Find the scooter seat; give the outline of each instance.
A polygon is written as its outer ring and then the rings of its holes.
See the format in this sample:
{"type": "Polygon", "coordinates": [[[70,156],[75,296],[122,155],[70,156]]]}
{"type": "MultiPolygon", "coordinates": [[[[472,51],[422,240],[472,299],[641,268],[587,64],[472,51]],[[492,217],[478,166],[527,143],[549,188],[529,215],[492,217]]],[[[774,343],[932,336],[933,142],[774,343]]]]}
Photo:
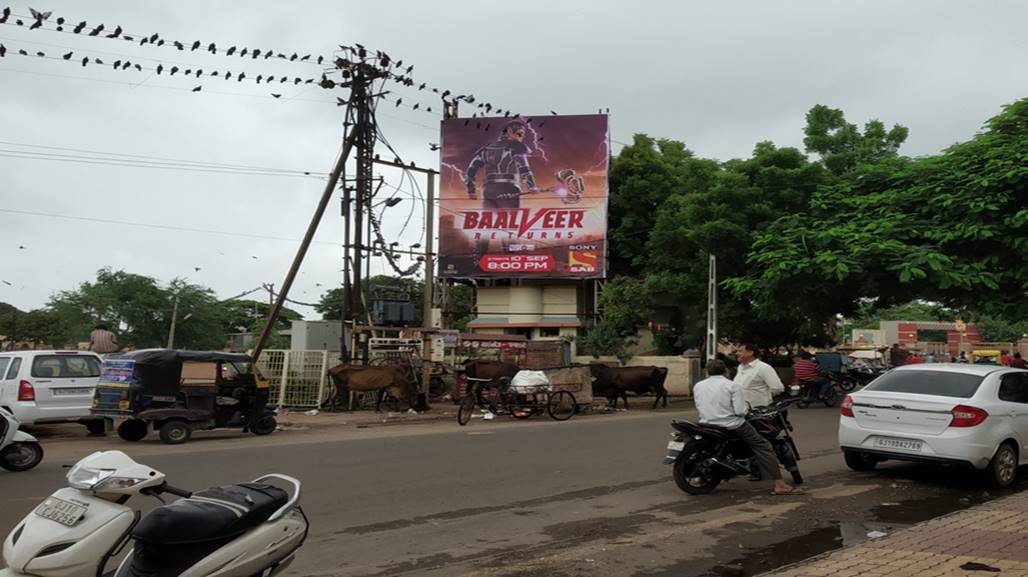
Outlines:
{"type": "Polygon", "coordinates": [[[288,494],[283,490],[269,484],[242,484],[221,486],[196,492],[190,497],[160,507],[145,516],[133,530],[131,534],[136,540],[152,545],[177,545],[209,541],[235,537],[265,521],[288,501],[288,494]]]}

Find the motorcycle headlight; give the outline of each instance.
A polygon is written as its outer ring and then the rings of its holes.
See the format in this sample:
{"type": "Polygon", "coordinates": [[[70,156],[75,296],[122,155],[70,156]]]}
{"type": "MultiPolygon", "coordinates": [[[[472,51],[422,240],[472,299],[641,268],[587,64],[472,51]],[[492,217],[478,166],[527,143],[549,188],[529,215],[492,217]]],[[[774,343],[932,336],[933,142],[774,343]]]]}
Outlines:
{"type": "Polygon", "coordinates": [[[115,469],[100,469],[76,466],[68,473],[67,478],[69,486],[82,490],[89,490],[113,475],[115,469]]]}

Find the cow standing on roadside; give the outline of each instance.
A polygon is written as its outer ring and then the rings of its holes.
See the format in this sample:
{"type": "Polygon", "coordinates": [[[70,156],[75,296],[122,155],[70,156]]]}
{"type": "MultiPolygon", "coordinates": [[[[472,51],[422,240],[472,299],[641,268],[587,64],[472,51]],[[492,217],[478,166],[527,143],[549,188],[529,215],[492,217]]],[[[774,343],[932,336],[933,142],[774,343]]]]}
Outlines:
{"type": "Polygon", "coordinates": [[[593,380],[593,395],[604,396],[608,401],[608,407],[616,409],[618,397],[623,399],[626,411],[628,407],[627,392],[631,392],[637,395],[654,393],[655,399],[652,409],[656,409],[658,404],[662,402],[662,406],[666,409],[668,395],[664,384],[667,374],[667,369],[663,367],[650,366],[630,367],[611,367],[598,363],[594,363],[589,365],[593,380]]]}

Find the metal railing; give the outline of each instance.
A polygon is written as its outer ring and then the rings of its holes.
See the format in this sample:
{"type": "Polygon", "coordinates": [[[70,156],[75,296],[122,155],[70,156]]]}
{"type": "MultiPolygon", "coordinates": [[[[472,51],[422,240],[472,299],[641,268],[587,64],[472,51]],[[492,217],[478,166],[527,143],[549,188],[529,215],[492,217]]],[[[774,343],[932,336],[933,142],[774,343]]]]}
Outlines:
{"type": "Polygon", "coordinates": [[[257,365],[264,377],[270,384],[270,396],[269,403],[278,407],[309,408],[320,408],[327,397],[326,384],[327,379],[326,372],[329,367],[329,351],[319,350],[263,350],[257,365]]]}

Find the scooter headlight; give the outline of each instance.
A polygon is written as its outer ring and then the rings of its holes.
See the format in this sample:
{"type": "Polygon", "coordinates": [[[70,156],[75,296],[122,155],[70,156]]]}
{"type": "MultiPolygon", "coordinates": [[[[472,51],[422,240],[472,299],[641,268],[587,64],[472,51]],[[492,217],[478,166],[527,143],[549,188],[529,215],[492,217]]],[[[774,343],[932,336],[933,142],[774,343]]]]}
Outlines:
{"type": "Polygon", "coordinates": [[[145,479],[126,477],[110,477],[100,482],[92,488],[94,491],[115,490],[122,490],[130,488],[144,481],[145,479]]]}
{"type": "Polygon", "coordinates": [[[67,474],[68,483],[71,487],[82,490],[89,490],[113,475],[115,471],[114,469],[102,469],[85,467],[77,465],[67,474]]]}

